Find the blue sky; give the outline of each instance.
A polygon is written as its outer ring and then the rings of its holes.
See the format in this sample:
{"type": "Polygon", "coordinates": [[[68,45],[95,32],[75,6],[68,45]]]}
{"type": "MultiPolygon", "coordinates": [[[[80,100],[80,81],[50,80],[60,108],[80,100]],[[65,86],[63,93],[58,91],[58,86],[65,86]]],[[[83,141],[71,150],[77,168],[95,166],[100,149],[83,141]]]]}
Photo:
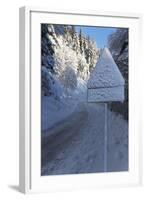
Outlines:
{"type": "Polygon", "coordinates": [[[96,41],[97,47],[100,48],[104,48],[102,47],[107,46],[107,41],[108,37],[111,33],[115,32],[116,28],[101,27],[85,26],[76,26],[76,31],[78,32],[80,31],[80,27],[81,29],[83,34],[88,36],[88,34],[90,38],[96,41]]]}

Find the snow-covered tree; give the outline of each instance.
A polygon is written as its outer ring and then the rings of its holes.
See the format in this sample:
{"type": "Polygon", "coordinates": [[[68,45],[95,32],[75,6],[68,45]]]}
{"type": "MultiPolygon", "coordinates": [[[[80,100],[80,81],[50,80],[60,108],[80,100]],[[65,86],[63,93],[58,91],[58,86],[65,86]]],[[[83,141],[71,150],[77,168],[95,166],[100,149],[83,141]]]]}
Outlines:
{"type": "Polygon", "coordinates": [[[72,67],[68,67],[65,71],[62,78],[63,82],[63,85],[65,89],[66,93],[67,93],[71,90],[75,90],[77,86],[77,76],[73,68],[72,67]]]}
{"type": "Polygon", "coordinates": [[[116,31],[109,36],[108,41],[109,48],[115,61],[119,68],[125,80],[125,100],[124,102],[120,104],[121,103],[112,103],[112,109],[121,113],[122,113],[125,118],[128,119],[128,41],[128,29],[124,28],[118,28],[116,31]]]}
{"type": "Polygon", "coordinates": [[[53,74],[47,70],[46,67],[42,66],[41,75],[41,77],[42,81],[41,79],[42,91],[42,95],[45,96],[51,96],[53,95],[55,99],[60,99],[60,98],[62,94],[62,90],[61,86],[59,82],[55,77],[56,76],[51,75],[53,74]]]}
{"type": "MultiPolygon", "coordinates": [[[[76,32],[75,26],[67,25],[58,25],[42,24],[41,29],[42,34],[41,35],[41,40],[42,44],[41,46],[42,50],[41,57],[42,66],[45,67],[52,76],[53,77],[58,80],[65,90],[66,92],[68,88],[74,90],[78,84],[75,82],[79,80],[87,81],[89,77],[91,71],[95,66],[96,62],[98,58],[98,50],[94,42],[89,39],[83,35],[82,31],[76,32]],[[69,79],[70,81],[72,76],[74,81],[69,84],[69,79]],[[71,75],[70,77],[69,71],[71,75]]],[[[41,94],[50,95],[46,90],[50,84],[48,84],[48,78],[42,73],[43,80],[42,89],[45,91],[41,94]]]]}
{"type": "Polygon", "coordinates": [[[82,55],[84,51],[83,48],[83,40],[82,29],[80,29],[79,36],[79,40],[80,48],[80,52],[82,55]]]}
{"type": "Polygon", "coordinates": [[[54,60],[54,71],[57,76],[61,79],[63,75],[63,74],[66,70],[66,69],[70,67],[74,69],[75,73],[77,72],[77,67],[78,63],[77,59],[76,52],[74,51],[66,45],[64,38],[62,36],[58,38],[60,46],[62,47],[60,49],[60,47],[55,49],[54,60]]]}
{"type": "Polygon", "coordinates": [[[51,41],[47,36],[47,35],[49,32],[48,25],[46,24],[42,24],[41,27],[41,65],[46,67],[49,71],[53,72],[54,61],[53,59],[54,49],[53,45],[51,41]]]}
{"type": "Polygon", "coordinates": [[[78,76],[84,80],[87,80],[89,77],[90,72],[89,71],[89,65],[86,61],[85,57],[83,56],[81,55],[83,54],[78,54],[78,76]]]}
{"type": "Polygon", "coordinates": [[[95,41],[89,40],[88,43],[88,56],[89,68],[90,72],[95,66],[97,62],[99,55],[99,50],[97,48],[95,41]]]}

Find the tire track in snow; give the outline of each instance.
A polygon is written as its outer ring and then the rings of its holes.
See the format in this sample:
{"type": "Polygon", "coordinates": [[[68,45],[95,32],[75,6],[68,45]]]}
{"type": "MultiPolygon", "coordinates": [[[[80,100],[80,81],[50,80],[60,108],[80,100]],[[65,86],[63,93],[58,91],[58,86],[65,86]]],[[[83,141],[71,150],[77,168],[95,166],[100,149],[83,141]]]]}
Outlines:
{"type": "MultiPolygon", "coordinates": [[[[43,160],[41,171],[43,176],[44,175],[75,174],[82,173],[90,173],[103,172],[103,166],[104,162],[103,158],[104,150],[103,152],[104,142],[103,134],[104,128],[104,105],[88,104],[80,104],[77,108],[74,113],[60,123],[48,130],[46,132],[42,137],[42,162],[43,160]]],[[[128,162],[127,158],[128,154],[127,148],[128,126],[127,122],[118,115],[108,110],[108,171],[126,171],[128,168],[128,162]]]]}
{"type": "Polygon", "coordinates": [[[56,155],[57,156],[59,152],[61,152],[69,146],[73,138],[77,136],[82,128],[86,124],[88,117],[88,111],[87,111],[85,106],[82,103],[82,105],[78,111],[76,109],[74,113],[73,113],[66,119],[65,119],[57,125],[45,131],[44,136],[41,141],[41,154],[42,176],[45,172],[46,171],[42,170],[46,168],[44,166],[48,164],[50,162],[56,159],[56,155]]]}

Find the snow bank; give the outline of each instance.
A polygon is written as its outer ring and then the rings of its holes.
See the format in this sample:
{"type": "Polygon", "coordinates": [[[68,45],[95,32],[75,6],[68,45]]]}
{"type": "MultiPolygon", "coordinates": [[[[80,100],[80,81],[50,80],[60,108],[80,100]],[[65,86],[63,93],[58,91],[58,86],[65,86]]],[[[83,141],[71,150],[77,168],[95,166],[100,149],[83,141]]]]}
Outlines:
{"type": "MultiPolygon", "coordinates": [[[[82,108],[75,111],[71,118],[67,119],[63,122],[63,128],[59,131],[61,131],[61,137],[57,136],[53,139],[51,144],[53,149],[49,149],[49,145],[46,150],[50,151],[48,158],[45,155],[45,159],[49,161],[42,166],[42,175],[72,174],[85,173],[91,173],[104,172],[104,104],[84,104],[86,103],[78,105],[82,108]],[[79,120],[77,116],[79,116],[79,120]]],[[[107,168],[108,172],[121,171],[128,171],[128,125],[126,121],[120,116],[108,110],[108,143],[107,168]]]]}
{"type": "Polygon", "coordinates": [[[64,101],[59,101],[52,97],[42,96],[41,103],[41,129],[43,134],[43,131],[50,128],[62,120],[66,118],[74,111],[76,105],[74,102],[71,106],[71,102],[69,102],[69,99],[63,100],[64,101]]]}
{"type": "Polygon", "coordinates": [[[80,102],[85,102],[87,97],[87,85],[85,81],[83,79],[79,78],[78,77],[77,84],[77,88],[74,90],[70,89],[67,94],[62,95],[59,99],[54,97],[55,96],[46,97],[48,96],[42,96],[41,103],[41,126],[42,131],[43,131],[53,126],[61,121],[66,118],[74,112],[77,106],[80,102]]]}

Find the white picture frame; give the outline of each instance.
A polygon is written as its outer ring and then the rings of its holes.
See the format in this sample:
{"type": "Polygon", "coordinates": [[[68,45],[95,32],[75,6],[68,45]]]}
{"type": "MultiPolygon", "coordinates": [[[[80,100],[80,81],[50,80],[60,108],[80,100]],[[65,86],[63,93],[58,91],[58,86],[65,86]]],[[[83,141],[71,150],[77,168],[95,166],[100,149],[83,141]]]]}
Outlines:
{"type": "Polygon", "coordinates": [[[140,70],[140,59],[142,18],[141,14],[103,12],[95,11],[56,11],[44,8],[22,7],[20,10],[20,39],[19,37],[20,45],[20,124],[20,149],[19,147],[20,155],[19,159],[20,171],[19,177],[20,183],[19,187],[21,192],[26,193],[57,191],[66,191],[76,189],[84,189],[105,187],[130,186],[140,185],[142,181],[142,139],[140,125],[139,99],[137,94],[139,90],[138,77],[138,70],[140,70]],[[129,172],[105,173],[72,175],[50,176],[41,177],[40,172],[40,23],[76,24],[118,27],[128,27],[130,36],[129,39],[129,83],[130,81],[129,88],[130,94],[129,103],[129,172]]]}

